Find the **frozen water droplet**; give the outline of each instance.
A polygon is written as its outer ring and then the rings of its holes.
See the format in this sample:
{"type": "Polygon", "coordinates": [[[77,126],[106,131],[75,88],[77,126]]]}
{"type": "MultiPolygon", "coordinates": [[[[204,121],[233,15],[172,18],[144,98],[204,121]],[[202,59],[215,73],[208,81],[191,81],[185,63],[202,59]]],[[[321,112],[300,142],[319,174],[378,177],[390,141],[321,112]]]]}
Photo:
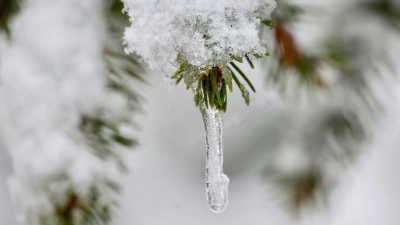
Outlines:
{"type": "Polygon", "coordinates": [[[206,163],[206,191],[208,203],[211,210],[216,213],[219,213],[224,211],[228,203],[228,189],[229,179],[223,172],[223,160],[222,131],[222,113],[216,110],[211,108],[207,109],[204,104],[201,104],[200,107],[203,118],[205,128],[206,136],[206,148],[207,152],[206,163]]]}

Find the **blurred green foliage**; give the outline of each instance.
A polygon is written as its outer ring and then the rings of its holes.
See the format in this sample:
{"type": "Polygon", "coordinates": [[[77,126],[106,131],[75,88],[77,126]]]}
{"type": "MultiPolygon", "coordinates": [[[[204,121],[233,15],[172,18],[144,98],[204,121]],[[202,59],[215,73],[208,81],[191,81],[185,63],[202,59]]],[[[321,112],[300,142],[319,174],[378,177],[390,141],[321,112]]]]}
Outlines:
{"type": "Polygon", "coordinates": [[[10,21],[15,14],[19,11],[20,7],[20,0],[1,0],[0,3],[0,32],[5,32],[9,37],[10,35],[10,30],[9,25],[10,21]]]}

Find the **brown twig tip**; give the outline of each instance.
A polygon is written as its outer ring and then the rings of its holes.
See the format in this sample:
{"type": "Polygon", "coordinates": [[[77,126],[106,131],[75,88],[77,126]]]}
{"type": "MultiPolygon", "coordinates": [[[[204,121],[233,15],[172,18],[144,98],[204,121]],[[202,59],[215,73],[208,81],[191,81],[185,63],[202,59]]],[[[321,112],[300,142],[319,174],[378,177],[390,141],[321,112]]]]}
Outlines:
{"type": "Polygon", "coordinates": [[[288,67],[295,67],[300,61],[302,56],[301,55],[300,50],[299,50],[291,33],[286,30],[282,23],[278,22],[276,24],[275,34],[275,38],[277,42],[278,47],[277,49],[278,53],[280,56],[280,63],[285,66],[288,67]]]}
{"type": "Polygon", "coordinates": [[[75,209],[81,208],[80,207],[80,205],[78,196],[76,194],[72,194],[72,197],[71,195],[70,200],[66,207],[65,212],[65,214],[69,214],[70,213],[75,209]]]}

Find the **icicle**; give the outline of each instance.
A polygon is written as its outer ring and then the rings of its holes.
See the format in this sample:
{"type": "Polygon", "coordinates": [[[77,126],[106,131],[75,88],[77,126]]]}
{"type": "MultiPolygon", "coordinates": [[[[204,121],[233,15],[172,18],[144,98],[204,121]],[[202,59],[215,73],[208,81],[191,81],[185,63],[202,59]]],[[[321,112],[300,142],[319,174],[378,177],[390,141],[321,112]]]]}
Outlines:
{"type": "Polygon", "coordinates": [[[207,152],[206,163],[206,191],[208,203],[211,210],[216,213],[224,212],[228,202],[228,189],[229,179],[223,172],[223,158],[222,135],[222,113],[210,108],[208,110],[203,103],[200,107],[204,123],[206,135],[206,148],[207,152]]]}

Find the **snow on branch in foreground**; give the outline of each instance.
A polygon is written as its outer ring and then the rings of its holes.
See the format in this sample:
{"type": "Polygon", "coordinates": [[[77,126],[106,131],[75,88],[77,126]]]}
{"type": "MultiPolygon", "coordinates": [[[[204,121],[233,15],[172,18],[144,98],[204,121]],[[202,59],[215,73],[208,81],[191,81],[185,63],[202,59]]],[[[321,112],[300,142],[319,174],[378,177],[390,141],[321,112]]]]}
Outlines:
{"type": "Polygon", "coordinates": [[[0,59],[1,97],[1,135],[12,159],[14,173],[9,181],[11,193],[21,215],[22,220],[31,225],[64,224],[108,224],[118,200],[118,191],[123,170],[122,165],[123,152],[118,150],[120,142],[127,142],[120,133],[120,127],[131,118],[127,100],[107,87],[108,72],[104,58],[104,45],[106,33],[104,10],[104,2],[96,0],[37,0],[26,2],[12,29],[13,41],[0,59]]]}
{"type": "Polygon", "coordinates": [[[257,26],[263,19],[269,19],[272,11],[276,5],[275,0],[250,0],[244,2],[240,0],[188,0],[184,1],[180,0],[163,1],[151,0],[122,0],[125,4],[125,10],[131,19],[132,24],[125,32],[126,51],[129,53],[134,52],[141,56],[149,65],[151,69],[163,69],[169,77],[177,70],[182,61],[186,61],[190,65],[203,69],[209,66],[224,65],[232,61],[232,56],[244,58],[247,53],[252,59],[254,54],[264,55],[267,51],[265,41],[259,38],[257,26]]]}

